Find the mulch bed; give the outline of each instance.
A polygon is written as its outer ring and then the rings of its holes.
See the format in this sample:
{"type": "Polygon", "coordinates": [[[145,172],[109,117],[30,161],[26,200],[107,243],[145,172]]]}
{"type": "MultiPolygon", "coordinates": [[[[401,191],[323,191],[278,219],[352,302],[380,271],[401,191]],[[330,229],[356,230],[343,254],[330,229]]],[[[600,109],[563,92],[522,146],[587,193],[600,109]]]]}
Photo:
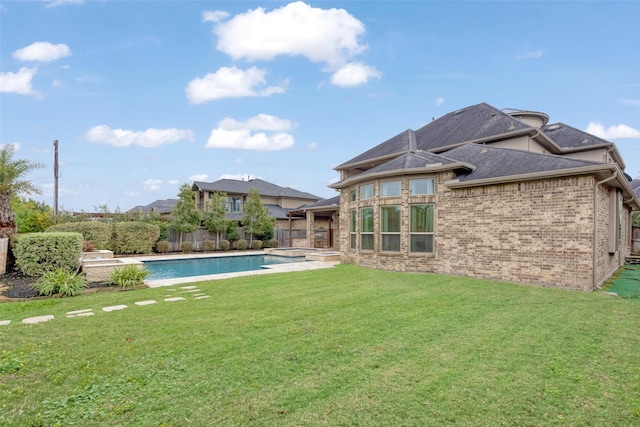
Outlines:
{"type": "MultiPolygon", "coordinates": [[[[3,275],[0,275],[0,301],[14,299],[28,299],[37,297],[41,297],[38,293],[32,286],[38,279],[37,277],[26,276],[15,269],[3,275]]],[[[97,282],[93,283],[89,283],[87,288],[96,290],[100,288],[110,288],[109,284],[101,282],[97,282]]]]}

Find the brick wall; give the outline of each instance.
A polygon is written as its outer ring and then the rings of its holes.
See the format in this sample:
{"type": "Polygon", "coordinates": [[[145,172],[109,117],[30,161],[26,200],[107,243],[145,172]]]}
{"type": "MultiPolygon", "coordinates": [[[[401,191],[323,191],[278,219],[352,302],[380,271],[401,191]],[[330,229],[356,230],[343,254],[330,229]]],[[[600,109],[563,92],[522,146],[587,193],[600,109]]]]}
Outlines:
{"type": "MultiPolygon", "coordinates": [[[[593,289],[593,217],[594,180],[591,176],[554,179],[453,190],[446,187],[443,183],[452,178],[451,172],[435,175],[436,195],[408,197],[408,177],[403,177],[402,198],[378,198],[379,181],[375,181],[375,198],[368,200],[349,202],[349,188],[341,191],[340,240],[343,261],[371,267],[401,271],[418,271],[487,278],[586,290],[593,289]],[[434,254],[409,254],[408,249],[409,204],[435,203],[435,217],[434,254]],[[374,250],[369,252],[349,249],[349,211],[363,206],[374,206],[374,250]],[[384,253],[380,251],[379,226],[380,207],[386,204],[401,204],[402,210],[401,252],[397,253],[384,253]]],[[[603,276],[608,275],[614,264],[608,254],[603,261],[603,276]]],[[[599,216],[599,222],[608,223],[608,206],[606,215],[599,216]]],[[[606,244],[606,224],[604,238],[606,244]]]]}

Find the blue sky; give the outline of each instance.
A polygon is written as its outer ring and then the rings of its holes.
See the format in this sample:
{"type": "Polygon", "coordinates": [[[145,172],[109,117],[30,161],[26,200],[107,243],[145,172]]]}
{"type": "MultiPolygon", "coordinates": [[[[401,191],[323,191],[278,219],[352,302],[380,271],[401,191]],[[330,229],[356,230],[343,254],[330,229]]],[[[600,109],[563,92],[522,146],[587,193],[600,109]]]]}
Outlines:
{"type": "Polygon", "coordinates": [[[0,6],[0,144],[16,144],[18,157],[47,165],[29,177],[44,192],[35,198],[53,204],[53,139],[59,139],[59,203],[61,210],[92,211],[105,203],[112,212],[176,196],[180,183],[252,176],[328,198],[337,194],[326,186],[339,178],[333,167],[409,128],[416,129],[453,110],[485,101],[495,107],[542,111],[551,116],[550,122],[562,122],[615,142],[633,178],[640,174],[640,2],[544,2],[316,1],[312,2],[174,1],[1,1],[0,6]]]}

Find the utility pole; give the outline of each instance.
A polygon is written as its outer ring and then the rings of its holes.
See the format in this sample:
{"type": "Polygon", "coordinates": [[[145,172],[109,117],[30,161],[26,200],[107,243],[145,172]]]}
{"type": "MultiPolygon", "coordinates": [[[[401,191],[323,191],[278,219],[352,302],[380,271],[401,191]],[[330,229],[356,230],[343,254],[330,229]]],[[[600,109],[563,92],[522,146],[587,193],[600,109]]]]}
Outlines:
{"type": "Polygon", "coordinates": [[[54,161],[54,208],[53,206],[54,212],[54,217],[57,217],[58,211],[58,173],[59,169],[58,158],[58,140],[56,139],[53,143],[55,148],[54,161]]]}

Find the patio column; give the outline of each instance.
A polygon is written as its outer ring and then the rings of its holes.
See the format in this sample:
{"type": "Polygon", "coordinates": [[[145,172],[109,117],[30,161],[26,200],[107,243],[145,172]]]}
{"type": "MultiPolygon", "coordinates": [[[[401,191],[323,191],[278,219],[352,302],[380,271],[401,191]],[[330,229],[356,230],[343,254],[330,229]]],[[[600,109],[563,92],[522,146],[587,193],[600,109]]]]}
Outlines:
{"type": "Polygon", "coordinates": [[[314,225],[315,215],[313,211],[306,211],[306,222],[307,244],[307,248],[314,248],[315,244],[315,235],[314,231],[315,229],[314,225]]]}

